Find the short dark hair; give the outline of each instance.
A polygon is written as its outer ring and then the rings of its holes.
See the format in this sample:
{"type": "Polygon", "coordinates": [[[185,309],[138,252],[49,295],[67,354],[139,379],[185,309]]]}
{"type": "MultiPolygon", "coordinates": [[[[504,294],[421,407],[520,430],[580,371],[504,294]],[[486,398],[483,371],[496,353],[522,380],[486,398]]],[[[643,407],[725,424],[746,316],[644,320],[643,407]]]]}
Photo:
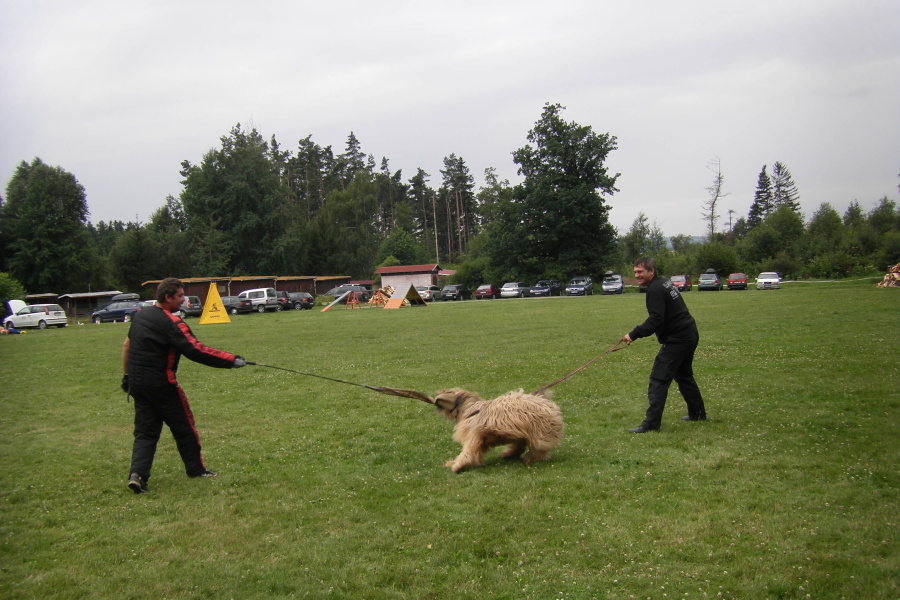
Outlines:
{"type": "Polygon", "coordinates": [[[181,280],[176,278],[166,278],[160,282],[156,290],[156,298],[157,302],[162,303],[164,302],[167,296],[173,296],[177,293],[179,289],[183,289],[183,284],[181,280]]]}
{"type": "Polygon", "coordinates": [[[656,272],[657,268],[654,259],[646,256],[637,259],[634,263],[634,268],[639,266],[648,271],[652,271],[656,272]]]}

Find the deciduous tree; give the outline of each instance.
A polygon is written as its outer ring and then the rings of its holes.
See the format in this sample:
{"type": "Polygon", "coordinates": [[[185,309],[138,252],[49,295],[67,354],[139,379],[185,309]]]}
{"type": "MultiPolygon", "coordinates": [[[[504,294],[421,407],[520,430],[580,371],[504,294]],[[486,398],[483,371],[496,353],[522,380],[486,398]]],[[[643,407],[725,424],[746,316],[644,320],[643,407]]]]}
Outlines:
{"type": "Polygon", "coordinates": [[[92,261],[93,239],[88,228],[88,210],[84,188],[73,175],[60,167],[48,165],[36,157],[30,164],[22,161],[7,186],[6,199],[1,208],[0,219],[4,233],[2,237],[7,245],[4,252],[8,258],[8,270],[30,293],[51,292],[63,293],[83,290],[89,278],[92,261]]]}
{"type": "Polygon", "coordinates": [[[603,195],[614,195],[617,175],[609,174],[605,163],[609,153],[617,148],[616,136],[595,133],[591,127],[562,119],[563,105],[548,103],[527,137],[529,144],[513,152],[513,158],[524,180],[516,189],[513,203],[500,212],[507,235],[517,236],[522,241],[518,256],[496,257],[501,261],[514,261],[519,267],[529,269],[519,274],[533,276],[545,272],[565,272],[600,275],[613,256],[616,232],[608,220],[609,209],[603,195]]]}

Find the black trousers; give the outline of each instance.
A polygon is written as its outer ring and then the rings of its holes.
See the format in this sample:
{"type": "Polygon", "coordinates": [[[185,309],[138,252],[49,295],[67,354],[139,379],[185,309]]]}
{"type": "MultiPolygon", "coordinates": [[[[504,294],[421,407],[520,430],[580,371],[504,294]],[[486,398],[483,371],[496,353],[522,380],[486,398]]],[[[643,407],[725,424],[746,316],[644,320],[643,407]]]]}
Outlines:
{"type": "Polygon", "coordinates": [[[693,417],[706,417],[705,408],[701,393],[693,375],[692,363],[698,340],[663,344],[655,358],[649,381],[648,392],[649,405],[642,425],[649,429],[659,429],[671,382],[674,380],[687,405],[688,414],[693,417]]]}
{"type": "Polygon", "coordinates": [[[136,473],[149,480],[157,445],[161,434],[163,423],[168,426],[174,438],[188,476],[198,476],[206,470],[202,457],[199,435],[194,424],[194,420],[187,397],[178,384],[149,387],[130,387],[135,406],[134,439],[130,473],[136,473]]]}

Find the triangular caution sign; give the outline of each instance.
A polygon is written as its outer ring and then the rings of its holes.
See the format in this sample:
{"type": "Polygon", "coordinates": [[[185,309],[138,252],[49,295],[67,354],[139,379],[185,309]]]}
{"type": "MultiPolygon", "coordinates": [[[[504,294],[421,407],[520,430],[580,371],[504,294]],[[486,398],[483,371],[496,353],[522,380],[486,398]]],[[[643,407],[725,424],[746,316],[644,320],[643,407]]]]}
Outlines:
{"type": "Polygon", "coordinates": [[[211,282],[205,305],[199,321],[199,325],[218,323],[231,323],[229,315],[222,302],[215,283],[211,282]]]}

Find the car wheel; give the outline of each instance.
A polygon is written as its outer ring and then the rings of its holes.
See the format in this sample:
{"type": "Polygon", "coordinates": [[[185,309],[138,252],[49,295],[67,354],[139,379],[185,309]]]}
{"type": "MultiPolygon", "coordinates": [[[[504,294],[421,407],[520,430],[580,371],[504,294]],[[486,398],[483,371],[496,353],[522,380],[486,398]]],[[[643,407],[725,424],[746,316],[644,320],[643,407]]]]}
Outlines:
{"type": "Polygon", "coordinates": [[[130,315],[125,315],[123,319],[123,323],[128,323],[130,320],[130,315]]]}
{"type": "Polygon", "coordinates": [[[280,312],[282,311],[282,307],[280,303],[279,305],[276,306],[275,309],[276,312],[280,312]]]}
{"type": "Polygon", "coordinates": [[[97,316],[93,318],[93,323],[96,324],[100,324],[101,322],[101,318],[98,316],[97,316]]]}
{"type": "Polygon", "coordinates": [[[260,313],[264,313],[265,311],[265,306],[263,305],[259,305],[257,308],[257,312],[260,313]]]}
{"type": "Polygon", "coordinates": [[[229,310],[230,314],[234,315],[238,314],[238,312],[237,308],[234,308],[234,307],[229,310]]]}
{"type": "Polygon", "coordinates": [[[302,310],[303,307],[302,304],[298,302],[293,305],[293,308],[296,310],[302,310]]]}
{"type": "Polygon", "coordinates": [[[46,321],[42,320],[41,320],[38,325],[39,330],[43,330],[47,328],[47,324],[46,321]]]}
{"type": "Polygon", "coordinates": [[[5,328],[10,329],[16,328],[16,327],[13,321],[9,320],[4,323],[5,328]]]}

